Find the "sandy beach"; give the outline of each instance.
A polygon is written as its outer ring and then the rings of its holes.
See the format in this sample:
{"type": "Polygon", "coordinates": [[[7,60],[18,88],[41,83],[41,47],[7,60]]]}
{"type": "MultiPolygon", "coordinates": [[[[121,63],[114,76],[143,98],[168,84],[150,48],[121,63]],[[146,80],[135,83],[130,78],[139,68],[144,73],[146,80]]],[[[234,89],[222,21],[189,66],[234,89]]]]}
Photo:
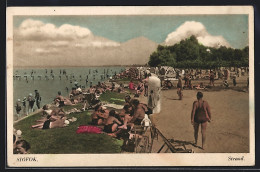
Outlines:
{"type": "MultiPolygon", "coordinates": [[[[187,148],[192,148],[195,153],[245,153],[249,152],[249,96],[248,92],[236,91],[231,89],[216,91],[209,90],[202,90],[204,95],[203,99],[209,102],[212,115],[212,120],[207,127],[207,138],[205,151],[188,144],[187,148]]],[[[160,114],[154,115],[154,122],[156,126],[163,134],[168,139],[174,139],[189,142],[194,142],[193,127],[191,124],[191,111],[193,102],[195,101],[198,90],[183,90],[183,100],[178,100],[176,89],[162,90],[162,109],[160,114]]],[[[201,134],[199,129],[198,146],[201,146],[201,134]]],[[[159,150],[158,145],[153,148],[159,150]]]]}

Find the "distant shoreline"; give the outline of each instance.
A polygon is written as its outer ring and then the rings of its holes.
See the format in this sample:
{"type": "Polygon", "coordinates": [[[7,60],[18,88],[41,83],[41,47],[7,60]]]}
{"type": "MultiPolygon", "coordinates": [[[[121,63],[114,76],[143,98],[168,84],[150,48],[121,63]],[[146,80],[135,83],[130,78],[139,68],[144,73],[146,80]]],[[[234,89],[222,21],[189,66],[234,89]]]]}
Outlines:
{"type": "Polygon", "coordinates": [[[87,67],[85,68],[101,67],[131,67],[146,66],[144,65],[103,65],[99,66],[13,66],[14,69],[30,69],[34,68],[35,70],[35,68],[39,69],[52,68],[82,68],[87,67]]]}

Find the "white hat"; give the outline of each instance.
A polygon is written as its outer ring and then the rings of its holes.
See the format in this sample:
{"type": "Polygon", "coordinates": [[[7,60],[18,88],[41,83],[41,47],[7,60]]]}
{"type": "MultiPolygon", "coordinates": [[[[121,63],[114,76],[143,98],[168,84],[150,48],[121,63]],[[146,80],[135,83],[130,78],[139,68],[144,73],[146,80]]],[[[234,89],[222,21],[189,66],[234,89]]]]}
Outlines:
{"type": "Polygon", "coordinates": [[[17,99],[17,101],[22,101],[19,99],[17,99]]]}
{"type": "Polygon", "coordinates": [[[29,96],[32,96],[32,93],[30,93],[29,96]]]}
{"type": "Polygon", "coordinates": [[[67,126],[70,122],[68,120],[65,120],[64,122],[67,126]]]}
{"type": "Polygon", "coordinates": [[[17,130],[16,135],[17,133],[18,138],[19,137],[22,135],[22,131],[21,130],[17,130]]]}

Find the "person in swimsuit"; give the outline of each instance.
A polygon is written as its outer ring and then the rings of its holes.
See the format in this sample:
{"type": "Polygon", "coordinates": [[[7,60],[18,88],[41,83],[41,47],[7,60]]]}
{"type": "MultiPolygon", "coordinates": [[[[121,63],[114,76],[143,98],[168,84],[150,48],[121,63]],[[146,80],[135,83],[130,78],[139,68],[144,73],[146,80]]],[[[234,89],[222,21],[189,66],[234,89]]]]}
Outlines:
{"type": "Polygon", "coordinates": [[[32,94],[31,92],[27,98],[28,103],[29,101],[28,112],[29,113],[30,113],[34,111],[33,109],[35,100],[32,94]]]}
{"type": "Polygon", "coordinates": [[[134,113],[132,108],[133,107],[128,104],[126,104],[120,114],[121,117],[123,121],[123,125],[117,128],[127,129],[127,127],[128,125],[132,127],[133,127],[133,123],[130,123],[130,122],[133,117],[133,113],[134,113]]]}
{"type": "Polygon", "coordinates": [[[24,97],[22,103],[22,105],[23,109],[22,107],[23,111],[23,115],[28,115],[27,110],[26,106],[27,107],[26,103],[27,99],[28,98],[24,97]]]}
{"type": "Polygon", "coordinates": [[[134,99],[133,99],[131,104],[132,104],[133,109],[134,113],[132,119],[131,118],[130,122],[135,124],[136,125],[141,125],[141,123],[145,116],[145,109],[144,109],[142,104],[138,101],[140,100],[134,99]]]}
{"type": "Polygon", "coordinates": [[[92,124],[95,125],[102,125],[103,123],[104,118],[103,114],[105,111],[103,110],[101,105],[99,104],[100,105],[95,106],[94,110],[95,110],[91,115],[92,120],[92,124]]]}
{"type": "Polygon", "coordinates": [[[22,108],[20,99],[18,99],[16,103],[16,106],[15,106],[18,119],[20,116],[20,112],[22,108]]]}
{"type": "Polygon", "coordinates": [[[111,110],[109,113],[109,116],[106,121],[104,128],[104,132],[109,133],[114,133],[117,129],[119,125],[123,125],[122,124],[116,117],[115,119],[115,110],[111,110]]]}
{"type": "Polygon", "coordinates": [[[36,105],[38,108],[39,110],[40,108],[41,97],[38,90],[35,90],[35,97],[36,105]]]}
{"type": "Polygon", "coordinates": [[[204,149],[206,138],[206,132],[207,122],[210,122],[211,118],[211,113],[210,108],[207,102],[203,100],[202,101],[203,94],[202,92],[198,92],[197,95],[197,101],[194,101],[192,110],[191,115],[191,123],[194,127],[194,132],[195,144],[197,144],[198,135],[199,125],[201,125],[202,141],[202,149],[204,149]]]}
{"type": "Polygon", "coordinates": [[[147,74],[146,78],[143,80],[144,86],[144,96],[148,96],[148,88],[149,78],[151,75],[152,74],[147,74]]]}
{"type": "Polygon", "coordinates": [[[34,125],[31,126],[31,128],[46,129],[56,128],[60,128],[66,126],[65,124],[65,120],[68,118],[65,117],[53,115],[51,114],[52,115],[47,115],[46,119],[41,123],[34,125]]]}
{"type": "Polygon", "coordinates": [[[214,87],[214,80],[215,76],[213,71],[211,71],[210,74],[210,85],[213,85],[214,87]]]}
{"type": "Polygon", "coordinates": [[[182,95],[183,97],[182,90],[183,87],[182,86],[182,81],[181,76],[178,76],[177,90],[177,93],[179,97],[179,100],[182,100],[182,95]]]}

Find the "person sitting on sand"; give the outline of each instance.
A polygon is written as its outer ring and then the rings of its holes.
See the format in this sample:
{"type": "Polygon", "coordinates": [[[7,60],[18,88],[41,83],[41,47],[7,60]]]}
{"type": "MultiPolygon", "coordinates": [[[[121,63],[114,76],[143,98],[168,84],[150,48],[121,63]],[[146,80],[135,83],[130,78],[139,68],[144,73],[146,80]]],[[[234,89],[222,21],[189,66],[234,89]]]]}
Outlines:
{"type": "Polygon", "coordinates": [[[68,98],[61,96],[61,91],[58,91],[58,94],[54,100],[55,104],[60,107],[64,106],[65,105],[74,105],[68,98]]]}
{"type": "Polygon", "coordinates": [[[133,117],[130,121],[130,122],[135,124],[136,125],[140,125],[142,120],[144,119],[145,115],[145,111],[142,104],[140,104],[139,100],[135,99],[133,99],[132,104],[133,110],[134,112],[133,117]]]}
{"type": "Polygon", "coordinates": [[[194,101],[192,110],[191,115],[191,123],[194,127],[194,131],[195,145],[197,144],[198,135],[199,125],[201,125],[202,141],[202,149],[204,149],[206,138],[206,132],[207,122],[210,122],[211,120],[211,113],[209,105],[206,101],[202,100],[203,96],[203,94],[202,92],[198,92],[197,95],[197,101],[194,101]]]}
{"type": "Polygon", "coordinates": [[[130,90],[134,90],[135,88],[134,89],[134,84],[132,80],[130,80],[129,84],[129,88],[130,90]]]}
{"type": "Polygon", "coordinates": [[[43,109],[43,116],[51,115],[52,111],[51,108],[50,110],[48,105],[44,105],[42,109],[43,109]]]}
{"type": "Polygon", "coordinates": [[[121,82],[118,88],[117,87],[117,92],[119,93],[126,92],[124,90],[124,86],[121,82]]]}
{"type": "Polygon", "coordinates": [[[79,94],[79,92],[78,92],[76,87],[72,87],[72,89],[69,95],[70,99],[71,98],[79,94]]]}
{"type": "Polygon", "coordinates": [[[98,105],[94,108],[94,112],[91,114],[92,124],[95,125],[102,125],[103,123],[103,118],[104,120],[102,113],[104,113],[104,110],[103,110],[101,105],[100,104],[98,105]]]}
{"type": "Polygon", "coordinates": [[[123,121],[123,125],[117,128],[126,129],[127,129],[127,127],[128,125],[132,127],[131,128],[133,127],[133,123],[130,123],[130,121],[131,121],[133,117],[133,112],[134,114],[133,110],[132,106],[131,106],[127,104],[127,105],[124,106],[123,109],[120,114],[121,118],[123,121]]]}
{"type": "Polygon", "coordinates": [[[112,93],[115,89],[115,85],[114,82],[112,82],[111,87],[111,91],[112,93]]]}
{"type": "Polygon", "coordinates": [[[130,104],[131,98],[131,96],[130,95],[126,95],[125,98],[125,104],[130,104]]]}
{"type": "Polygon", "coordinates": [[[163,85],[163,89],[170,89],[174,86],[173,85],[170,80],[166,79],[168,80],[164,81],[163,85]]]}
{"type": "Polygon", "coordinates": [[[122,124],[116,117],[115,119],[115,110],[111,110],[109,113],[109,115],[105,123],[104,130],[104,132],[109,133],[113,133],[117,130],[118,126],[122,124]]]}

